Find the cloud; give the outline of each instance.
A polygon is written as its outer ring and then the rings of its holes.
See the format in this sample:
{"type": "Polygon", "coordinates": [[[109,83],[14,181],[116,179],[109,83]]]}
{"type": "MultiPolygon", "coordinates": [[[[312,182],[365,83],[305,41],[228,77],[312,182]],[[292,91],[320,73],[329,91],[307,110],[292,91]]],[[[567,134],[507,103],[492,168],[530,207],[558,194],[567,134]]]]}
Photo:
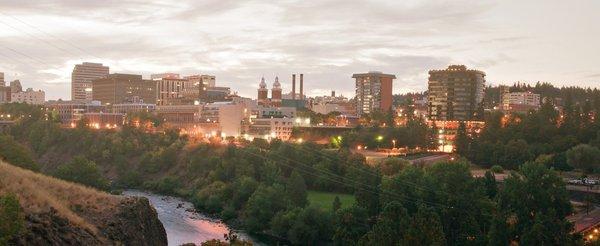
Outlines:
{"type": "MultiPolygon", "coordinates": [[[[311,1],[283,0],[269,3],[262,1],[210,0],[199,1],[185,0],[175,2],[160,0],[89,0],[85,1],[67,0],[3,0],[0,4],[0,68],[11,78],[19,78],[27,86],[49,90],[48,98],[69,98],[70,73],[74,64],[84,61],[101,62],[110,66],[111,72],[123,72],[147,75],[152,73],[175,72],[186,74],[206,73],[217,75],[217,84],[229,86],[242,95],[255,97],[258,80],[263,75],[271,81],[278,74],[285,89],[289,90],[291,73],[305,73],[307,91],[317,93],[333,89],[348,96],[354,94],[352,73],[378,70],[397,75],[394,92],[420,91],[426,89],[427,71],[446,67],[450,63],[460,63],[475,68],[506,72],[510,66],[537,71],[541,69],[537,63],[525,58],[549,61],[539,54],[528,54],[536,48],[553,46],[532,45],[539,41],[526,31],[520,31],[520,26],[503,27],[504,19],[494,20],[495,10],[508,4],[489,1],[419,1],[415,0],[399,1],[353,1],[333,0],[311,1]],[[16,30],[1,23],[15,26],[16,30]]],[[[501,13],[500,17],[510,17],[509,13],[501,13]]],[[[536,51],[544,55],[550,52],[536,51]]]]}

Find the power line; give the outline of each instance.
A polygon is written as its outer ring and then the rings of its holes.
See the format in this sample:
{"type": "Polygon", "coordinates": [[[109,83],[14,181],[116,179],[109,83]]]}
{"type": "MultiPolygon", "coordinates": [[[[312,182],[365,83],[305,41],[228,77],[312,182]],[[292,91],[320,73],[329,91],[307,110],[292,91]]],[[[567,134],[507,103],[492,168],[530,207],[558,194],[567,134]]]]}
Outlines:
{"type": "Polygon", "coordinates": [[[9,27],[17,31],[25,34],[38,41],[43,43],[56,49],[72,55],[78,56],[78,54],[73,53],[70,51],[62,48],[47,41],[35,36],[36,35],[30,34],[30,33],[15,27],[5,22],[0,20],[0,23],[4,24],[4,25],[9,27]]]}
{"type": "MultiPolygon", "coordinates": [[[[363,191],[368,192],[372,194],[379,195],[379,188],[366,184],[357,182],[357,181],[341,176],[337,174],[327,172],[323,170],[320,170],[308,165],[298,161],[292,160],[281,155],[270,152],[271,155],[276,155],[280,158],[285,159],[291,161],[308,168],[312,169],[318,173],[313,173],[306,170],[300,169],[295,169],[301,171],[311,175],[318,177],[324,178],[333,182],[348,186],[348,183],[344,183],[343,180],[348,180],[356,185],[360,185],[374,190],[371,190],[356,186],[349,186],[350,187],[363,191]],[[333,177],[339,178],[340,180],[333,179],[321,174],[325,173],[333,177]],[[320,171],[321,175],[318,174],[320,171]]],[[[419,202],[427,204],[431,206],[436,206],[440,208],[451,208],[443,204],[438,204],[434,202],[407,197],[406,195],[387,192],[381,191],[382,193],[386,193],[396,199],[403,200],[411,202],[419,202]]],[[[241,147],[239,150],[256,156],[260,158],[267,159],[266,157],[255,154],[244,150],[241,147]]],[[[295,167],[284,163],[277,162],[283,165],[293,168],[295,167]]]]}
{"type": "Polygon", "coordinates": [[[7,16],[23,24],[40,32],[46,35],[62,42],[80,51],[97,59],[102,59],[90,53],[85,50],[77,45],[67,40],[61,38],[45,31],[39,28],[20,19],[14,16],[4,13],[0,12],[1,15],[7,16]]]}
{"type": "MultiPolygon", "coordinates": [[[[338,161],[334,158],[338,158],[336,157],[332,157],[329,155],[317,150],[313,149],[306,150],[306,149],[301,147],[297,147],[292,144],[287,143],[283,143],[301,151],[303,151],[310,154],[309,150],[314,152],[311,153],[316,153],[328,158],[330,158],[327,160],[334,161],[338,161]]],[[[397,179],[395,180],[399,182],[420,190],[423,191],[435,192],[439,192],[439,191],[420,186],[420,185],[405,180],[397,179]]],[[[378,174],[365,169],[358,168],[350,165],[346,166],[348,167],[358,171],[362,172],[366,174],[374,176],[378,176],[378,174]]]]}

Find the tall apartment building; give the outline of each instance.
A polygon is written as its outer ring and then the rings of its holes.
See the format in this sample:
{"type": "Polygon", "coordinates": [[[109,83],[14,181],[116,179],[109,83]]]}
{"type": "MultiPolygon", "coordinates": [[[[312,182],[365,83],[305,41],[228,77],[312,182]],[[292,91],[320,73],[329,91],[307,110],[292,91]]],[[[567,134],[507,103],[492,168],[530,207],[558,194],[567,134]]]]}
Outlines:
{"type": "Polygon", "coordinates": [[[11,101],[11,89],[9,86],[5,86],[4,75],[5,74],[0,72],[0,103],[7,103],[11,101]]]}
{"type": "Polygon", "coordinates": [[[24,91],[20,91],[14,92],[11,93],[11,102],[24,103],[35,105],[43,105],[45,102],[45,92],[41,90],[36,91],[31,88],[29,88],[24,91]]]}
{"type": "Polygon", "coordinates": [[[104,66],[100,63],[96,63],[84,62],[84,63],[75,65],[72,73],[71,90],[71,98],[73,101],[88,102],[92,101],[93,95],[92,80],[104,77],[109,74],[109,66],[104,66]]]}
{"type": "Polygon", "coordinates": [[[392,95],[393,81],[397,76],[390,74],[386,74],[376,71],[371,71],[371,72],[359,74],[353,74],[352,78],[356,78],[356,104],[357,102],[356,111],[358,116],[376,111],[387,111],[391,109],[392,103],[392,95]]]}
{"type": "Polygon", "coordinates": [[[433,70],[429,71],[428,93],[428,114],[430,120],[443,121],[462,121],[481,120],[483,116],[482,108],[482,104],[484,96],[485,78],[485,73],[481,71],[468,69],[463,65],[450,65],[447,69],[441,70],[433,70]]]}
{"type": "Polygon", "coordinates": [[[156,81],[142,79],[141,75],[115,73],[106,76],[106,77],[93,80],[92,84],[93,100],[99,101],[104,105],[109,105],[125,103],[140,102],[148,103],[152,104],[156,103],[156,81]]]}

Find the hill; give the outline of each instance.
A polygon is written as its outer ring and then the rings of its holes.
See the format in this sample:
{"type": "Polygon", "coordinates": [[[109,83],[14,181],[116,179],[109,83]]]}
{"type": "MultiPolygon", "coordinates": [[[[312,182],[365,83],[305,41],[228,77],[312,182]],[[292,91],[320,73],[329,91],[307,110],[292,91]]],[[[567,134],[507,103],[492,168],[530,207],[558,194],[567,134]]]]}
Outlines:
{"type": "Polygon", "coordinates": [[[145,198],[128,198],[111,195],[97,190],[29,171],[0,161],[0,197],[10,194],[15,195],[23,212],[24,228],[18,236],[9,239],[9,244],[26,245],[167,245],[167,240],[165,231],[157,216],[156,212],[145,198]]]}

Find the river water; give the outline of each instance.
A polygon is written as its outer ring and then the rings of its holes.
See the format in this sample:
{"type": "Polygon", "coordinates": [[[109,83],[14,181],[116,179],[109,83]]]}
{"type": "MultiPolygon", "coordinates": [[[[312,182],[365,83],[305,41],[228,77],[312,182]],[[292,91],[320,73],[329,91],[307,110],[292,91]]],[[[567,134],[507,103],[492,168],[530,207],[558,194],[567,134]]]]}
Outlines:
{"type": "MultiPolygon", "coordinates": [[[[220,221],[212,219],[199,213],[193,211],[193,205],[179,198],[154,194],[141,191],[129,190],[123,192],[123,196],[135,196],[146,197],[156,210],[158,214],[159,219],[162,223],[166,231],[169,245],[180,245],[186,243],[194,243],[198,245],[203,242],[213,239],[225,240],[224,235],[229,232],[228,226],[220,221]]],[[[243,232],[236,232],[239,238],[252,242],[255,245],[264,245],[243,232]]]]}

